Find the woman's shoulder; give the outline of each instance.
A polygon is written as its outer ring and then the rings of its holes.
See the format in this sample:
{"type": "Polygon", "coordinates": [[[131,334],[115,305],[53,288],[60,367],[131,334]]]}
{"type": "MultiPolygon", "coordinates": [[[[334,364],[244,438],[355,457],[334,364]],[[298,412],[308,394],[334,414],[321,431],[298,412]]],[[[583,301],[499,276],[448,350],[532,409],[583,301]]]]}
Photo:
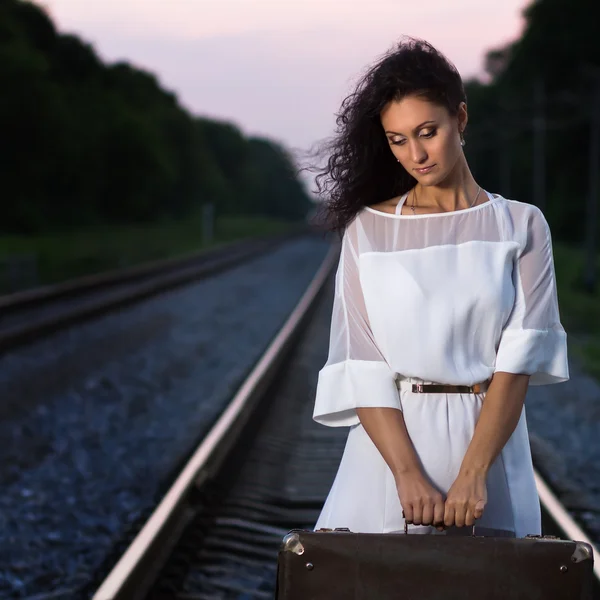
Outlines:
{"type": "Polygon", "coordinates": [[[371,249],[377,245],[376,241],[379,237],[377,224],[381,217],[380,213],[385,212],[394,215],[394,210],[393,206],[390,210],[390,204],[386,206],[387,202],[381,202],[376,204],[362,206],[352,217],[347,223],[344,229],[342,237],[342,245],[348,245],[353,247],[357,252],[371,249]]]}
{"type": "Polygon", "coordinates": [[[527,221],[531,220],[536,221],[546,222],[546,218],[542,209],[538,206],[534,204],[520,200],[511,199],[500,196],[500,198],[504,201],[507,208],[515,217],[520,217],[527,221]]]}
{"type": "MultiPolygon", "coordinates": [[[[399,195],[392,198],[373,204],[369,205],[369,208],[381,212],[392,214],[396,214],[396,210],[399,203],[403,196],[404,195],[399,195]]],[[[363,207],[360,212],[364,212],[365,207],[363,207]]]]}
{"type": "Polygon", "coordinates": [[[504,195],[497,193],[492,194],[499,200],[503,201],[509,208],[513,208],[517,210],[528,211],[538,211],[540,210],[538,206],[532,203],[527,202],[523,200],[502,196],[504,195]]]}
{"type": "Polygon", "coordinates": [[[505,208],[503,221],[505,231],[523,247],[527,246],[531,240],[547,238],[551,238],[551,232],[550,227],[543,211],[540,207],[532,203],[502,197],[503,203],[505,208]]]}

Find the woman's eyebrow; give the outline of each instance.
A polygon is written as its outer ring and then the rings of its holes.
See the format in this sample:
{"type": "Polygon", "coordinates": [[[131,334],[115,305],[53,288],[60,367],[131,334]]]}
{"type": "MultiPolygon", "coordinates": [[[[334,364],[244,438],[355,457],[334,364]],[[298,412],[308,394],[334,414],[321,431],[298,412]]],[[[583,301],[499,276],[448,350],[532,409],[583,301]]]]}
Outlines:
{"type": "MultiPolygon", "coordinates": [[[[425,125],[430,123],[434,123],[436,121],[430,120],[422,123],[416,126],[413,130],[413,132],[417,131],[418,130],[425,125]]],[[[386,132],[385,133],[397,135],[405,135],[400,133],[386,130],[386,132]]]]}

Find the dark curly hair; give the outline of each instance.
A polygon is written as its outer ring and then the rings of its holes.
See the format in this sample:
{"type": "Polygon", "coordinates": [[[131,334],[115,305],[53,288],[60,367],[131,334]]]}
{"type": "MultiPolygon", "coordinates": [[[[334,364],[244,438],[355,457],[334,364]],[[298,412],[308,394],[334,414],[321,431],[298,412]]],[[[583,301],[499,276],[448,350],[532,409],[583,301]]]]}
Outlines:
{"type": "Polygon", "coordinates": [[[460,102],[466,102],[466,94],[461,77],[456,68],[445,56],[424,40],[405,36],[389,50],[362,76],[353,92],[343,100],[340,113],[336,114],[336,134],[325,141],[313,156],[329,155],[326,167],[309,166],[306,170],[320,172],[315,178],[317,193],[321,199],[311,223],[318,228],[337,232],[341,237],[345,228],[365,205],[371,205],[405,193],[416,185],[416,179],[400,166],[390,150],[380,122],[380,113],[389,101],[399,101],[407,96],[419,96],[446,108],[452,116],[457,115],[460,102]]]}

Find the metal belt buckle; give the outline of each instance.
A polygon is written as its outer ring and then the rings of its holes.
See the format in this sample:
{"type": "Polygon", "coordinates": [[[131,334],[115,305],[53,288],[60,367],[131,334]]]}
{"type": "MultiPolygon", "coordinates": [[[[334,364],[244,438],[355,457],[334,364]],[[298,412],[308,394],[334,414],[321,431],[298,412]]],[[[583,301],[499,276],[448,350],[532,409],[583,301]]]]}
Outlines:
{"type": "Polygon", "coordinates": [[[415,384],[413,384],[413,392],[418,392],[422,393],[423,391],[423,385],[425,384],[419,383],[415,384]]]}

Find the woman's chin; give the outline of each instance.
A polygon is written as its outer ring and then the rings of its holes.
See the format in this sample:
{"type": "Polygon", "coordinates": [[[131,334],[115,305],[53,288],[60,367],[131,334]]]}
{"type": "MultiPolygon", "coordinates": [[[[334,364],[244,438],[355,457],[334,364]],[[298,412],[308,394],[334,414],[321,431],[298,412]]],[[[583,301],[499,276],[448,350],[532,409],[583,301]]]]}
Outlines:
{"type": "Polygon", "coordinates": [[[425,177],[423,177],[419,179],[420,186],[427,187],[435,186],[439,185],[439,183],[443,181],[443,178],[439,177],[431,178],[425,177]]]}
{"type": "Polygon", "coordinates": [[[448,179],[448,172],[442,172],[440,173],[436,173],[435,177],[431,177],[423,176],[418,180],[421,186],[425,187],[438,186],[444,186],[444,184],[448,179]]]}

